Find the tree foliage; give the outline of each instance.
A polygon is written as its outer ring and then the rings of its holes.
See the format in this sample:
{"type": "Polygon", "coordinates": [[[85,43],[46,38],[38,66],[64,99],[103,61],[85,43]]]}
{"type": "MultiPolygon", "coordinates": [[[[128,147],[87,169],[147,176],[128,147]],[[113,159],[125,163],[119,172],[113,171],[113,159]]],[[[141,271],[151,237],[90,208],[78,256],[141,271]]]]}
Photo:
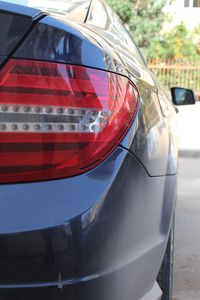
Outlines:
{"type": "Polygon", "coordinates": [[[149,48],[151,42],[159,37],[165,19],[165,15],[163,11],[163,7],[165,6],[167,0],[106,0],[114,9],[120,17],[124,23],[128,25],[129,29],[133,36],[139,47],[144,51],[149,48]]]}
{"type": "MultiPolygon", "coordinates": [[[[135,40],[146,58],[153,59],[157,58],[181,60],[193,60],[200,59],[200,48],[193,43],[193,38],[192,33],[188,32],[183,22],[167,33],[163,32],[163,27],[164,23],[168,17],[164,12],[163,9],[166,4],[167,0],[106,0],[114,9],[126,25],[128,25],[129,29],[135,40]]],[[[200,34],[200,26],[196,30],[196,34],[200,34]]]]}
{"type": "Polygon", "coordinates": [[[169,32],[163,34],[159,39],[155,39],[151,44],[149,48],[148,57],[156,59],[154,58],[170,59],[182,61],[190,61],[199,60],[200,58],[197,47],[193,42],[193,34],[187,30],[183,22],[182,23],[178,25],[169,32]]]}

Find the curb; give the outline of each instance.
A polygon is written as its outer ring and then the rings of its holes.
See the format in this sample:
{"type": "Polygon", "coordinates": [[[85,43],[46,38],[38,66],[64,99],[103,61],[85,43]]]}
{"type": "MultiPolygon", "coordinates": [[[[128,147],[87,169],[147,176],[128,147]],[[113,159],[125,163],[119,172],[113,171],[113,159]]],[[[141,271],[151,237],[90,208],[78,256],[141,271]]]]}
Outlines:
{"type": "Polygon", "coordinates": [[[179,157],[182,158],[200,158],[200,149],[179,149],[179,157]]]}

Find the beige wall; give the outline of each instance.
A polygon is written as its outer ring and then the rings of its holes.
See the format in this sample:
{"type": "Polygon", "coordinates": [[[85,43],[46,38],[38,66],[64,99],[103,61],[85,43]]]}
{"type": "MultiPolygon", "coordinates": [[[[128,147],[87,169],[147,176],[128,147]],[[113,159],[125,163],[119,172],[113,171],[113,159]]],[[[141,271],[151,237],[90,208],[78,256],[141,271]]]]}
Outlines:
{"type": "Polygon", "coordinates": [[[193,7],[193,0],[190,0],[190,7],[184,7],[184,0],[174,0],[172,4],[165,7],[165,12],[170,13],[168,14],[172,17],[172,21],[168,24],[165,24],[164,28],[165,30],[170,29],[179,24],[180,24],[181,21],[184,21],[185,24],[188,29],[192,29],[199,24],[200,24],[200,7],[197,8],[193,7]]]}

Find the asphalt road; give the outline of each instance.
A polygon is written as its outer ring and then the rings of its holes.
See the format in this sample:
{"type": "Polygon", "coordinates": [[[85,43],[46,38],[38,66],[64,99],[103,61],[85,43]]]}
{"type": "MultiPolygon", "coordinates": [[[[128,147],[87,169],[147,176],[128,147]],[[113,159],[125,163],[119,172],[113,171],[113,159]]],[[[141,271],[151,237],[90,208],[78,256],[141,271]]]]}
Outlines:
{"type": "Polygon", "coordinates": [[[176,214],[175,246],[174,287],[174,300],[200,300],[200,158],[181,158],[179,162],[179,175],[178,194],[176,214]]]}

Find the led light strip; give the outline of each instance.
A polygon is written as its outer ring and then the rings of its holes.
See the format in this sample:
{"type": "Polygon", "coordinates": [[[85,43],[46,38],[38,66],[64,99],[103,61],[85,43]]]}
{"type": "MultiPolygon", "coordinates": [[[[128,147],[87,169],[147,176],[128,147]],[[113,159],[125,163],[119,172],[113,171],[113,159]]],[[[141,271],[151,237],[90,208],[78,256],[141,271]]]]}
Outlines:
{"type": "Polygon", "coordinates": [[[110,115],[108,111],[104,110],[100,111],[96,109],[80,108],[73,108],[59,107],[47,106],[49,107],[40,106],[16,105],[2,104],[0,107],[0,132],[43,132],[41,133],[50,132],[82,132],[89,133],[98,132],[102,130],[106,125],[108,121],[110,115]]]}
{"type": "Polygon", "coordinates": [[[66,115],[70,115],[83,116],[87,113],[88,113],[95,116],[99,114],[99,112],[97,109],[83,108],[74,108],[64,107],[56,106],[58,107],[52,106],[36,106],[24,105],[12,104],[14,105],[7,104],[3,104],[1,105],[0,106],[0,112],[7,113],[16,113],[35,114],[47,114],[66,115]]]}

